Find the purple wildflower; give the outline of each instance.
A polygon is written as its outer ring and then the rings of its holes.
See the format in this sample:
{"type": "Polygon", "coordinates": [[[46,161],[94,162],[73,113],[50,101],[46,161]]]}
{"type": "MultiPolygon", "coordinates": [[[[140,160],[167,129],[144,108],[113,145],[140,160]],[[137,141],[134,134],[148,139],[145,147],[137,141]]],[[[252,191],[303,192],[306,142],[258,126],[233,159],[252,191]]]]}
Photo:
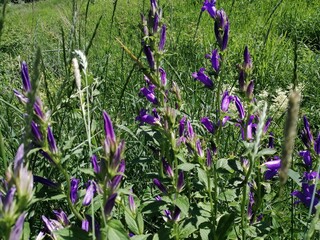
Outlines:
{"type": "Polygon", "coordinates": [[[20,239],[22,234],[24,221],[25,219],[25,213],[22,213],[18,218],[15,224],[10,233],[10,235],[9,240],[16,240],[20,239]]]}
{"type": "Polygon", "coordinates": [[[265,124],[264,129],[263,127],[263,131],[265,134],[268,130],[270,126],[272,119],[271,117],[268,117],[265,124]]]}
{"type": "Polygon", "coordinates": [[[220,60],[221,58],[218,52],[218,49],[216,49],[212,51],[211,61],[212,67],[215,71],[217,73],[219,72],[220,66],[220,60]]]}
{"type": "Polygon", "coordinates": [[[175,206],[175,207],[172,219],[173,221],[178,222],[180,219],[181,209],[179,207],[175,206]]]}
{"type": "Polygon", "coordinates": [[[53,154],[57,154],[58,152],[58,150],[55,139],[51,130],[50,126],[48,126],[47,131],[47,138],[50,149],[50,150],[53,154]]]}
{"type": "Polygon", "coordinates": [[[207,153],[206,156],[206,165],[208,168],[209,170],[212,166],[212,156],[211,152],[209,148],[207,148],[206,153],[207,153]]]}
{"type": "Polygon", "coordinates": [[[240,99],[236,96],[234,96],[235,102],[236,107],[239,113],[239,118],[242,119],[245,117],[245,114],[243,106],[240,99]]]}
{"type": "Polygon", "coordinates": [[[311,132],[309,123],[306,117],[307,116],[303,116],[304,128],[301,135],[302,140],[306,147],[308,147],[308,148],[312,146],[313,142],[313,137],[311,132]]]}
{"type": "Polygon", "coordinates": [[[164,49],[164,48],[166,41],[166,26],[167,25],[163,24],[160,32],[160,38],[159,47],[159,51],[163,51],[164,49]]]}
{"type": "Polygon", "coordinates": [[[246,132],[247,136],[247,140],[251,140],[253,138],[253,134],[254,128],[255,127],[253,121],[255,117],[254,115],[251,115],[249,118],[247,126],[247,130],[246,132]]]}
{"type": "Polygon", "coordinates": [[[15,156],[14,163],[14,172],[17,173],[22,166],[23,162],[24,154],[25,153],[24,150],[24,144],[21,144],[19,147],[15,156]]]}
{"type": "Polygon", "coordinates": [[[167,194],[167,189],[165,187],[158,179],[154,178],[153,181],[153,182],[159,190],[165,194],[167,194]]]}
{"type": "Polygon", "coordinates": [[[195,136],[193,129],[193,128],[190,121],[187,121],[187,137],[191,140],[193,140],[195,136]]]}
{"type": "Polygon", "coordinates": [[[160,67],[159,70],[161,82],[162,86],[166,86],[167,82],[166,73],[164,69],[160,67]]]}
{"type": "Polygon", "coordinates": [[[300,150],[299,155],[302,157],[306,167],[309,169],[310,168],[312,168],[312,160],[310,152],[307,150],[303,151],[301,151],[300,150]]]}
{"type": "Polygon", "coordinates": [[[139,121],[142,123],[140,124],[145,123],[152,125],[160,125],[160,119],[158,118],[147,114],[147,111],[144,109],[142,109],[139,114],[136,118],[136,119],[134,120],[139,121]]]}
{"type": "Polygon", "coordinates": [[[114,194],[111,194],[107,200],[106,204],[104,208],[104,212],[106,216],[109,216],[110,215],[113,208],[115,204],[116,196],[117,198],[117,193],[112,193],[114,194]]]}
{"type": "Polygon", "coordinates": [[[116,138],[113,127],[112,122],[108,114],[104,111],[103,112],[104,124],[105,136],[108,141],[110,144],[114,145],[116,141],[116,138]]]}
{"type": "Polygon", "coordinates": [[[82,205],[87,206],[90,204],[93,198],[96,191],[96,187],[94,182],[93,180],[89,180],[88,183],[88,187],[87,187],[85,196],[83,200],[82,205]]]}
{"type": "Polygon", "coordinates": [[[254,82],[255,81],[251,80],[248,85],[247,87],[246,94],[247,98],[252,99],[253,95],[254,87],[254,82]]]}
{"type": "Polygon", "coordinates": [[[277,174],[279,169],[280,169],[281,165],[281,159],[277,156],[275,156],[272,160],[265,163],[263,164],[267,167],[267,171],[266,171],[264,176],[266,180],[270,180],[271,179],[277,174]]]}
{"type": "Polygon", "coordinates": [[[77,196],[78,190],[78,185],[80,180],[75,178],[72,178],[70,184],[70,198],[72,203],[75,204],[76,200],[77,202],[78,194],[77,196]]]}
{"type": "Polygon", "coordinates": [[[61,210],[53,210],[54,213],[58,221],[65,227],[69,225],[69,221],[66,214],[63,210],[59,209],[61,210]]]}
{"type": "Polygon", "coordinates": [[[165,159],[166,158],[162,158],[162,161],[163,167],[167,175],[171,178],[173,178],[174,174],[172,169],[170,165],[165,159]]]}
{"type": "MultiPolygon", "coordinates": [[[[302,203],[308,208],[310,208],[312,200],[313,193],[315,189],[315,185],[314,184],[310,185],[307,183],[302,183],[302,191],[300,191],[296,190],[291,193],[291,195],[296,197],[300,200],[296,201],[296,203],[302,203]]],[[[312,209],[314,213],[315,211],[315,207],[319,202],[319,191],[317,191],[315,196],[314,199],[312,209]]]]}
{"type": "Polygon", "coordinates": [[[42,140],[42,135],[39,128],[38,124],[33,121],[31,123],[31,127],[32,133],[34,137],[37,142],[41,142],[42,140]]]}
{"type": "Polygon", "coordinates": [[[246,91],[245,90],[245,73],[242,69],[239,74],[239,81],[238,79],[239,86],[239,90],[242,92],[246,91]]]}
{"type": "Polygon", "coordinates": [[[25,92],[30,92],[31,90],[31,84],[29,76],[27,63],[24,60],[21,64],[21,74],[23,85],[25,92]]]}
{"type": "Polygon", "coordinates": [[[228,90],[227,92],[226,90],[223,94],[221,102],[221,109],[223,112],[227,112],[229,108],[230,102],[233,101],[233,96],[229,96],[228,90]]]}
{"type": "Polygon", "coordinates": [[[126,161],[122,160],[118,168],[118,172],[116,173],[119,174],[114,177],[113,178],[111,182],[110,187],[113,190],[111,191],[115,191],[118,187],[122,179],[124,171],[125,171],[125,162],[126,161]]]}
{"type": "Polygon", "coordinates": [[[229,31],[229,22],[226,14],[224,10],[221,9],[216,12],[215,22],[214,25],[214,29],[217,41],[219,45],[221,50],[223,51],[226,49],[228,41],[229,31]]]}
{"type": "Polygon", "coordinates": [[[3,212],[6,213],[13,213],[14,209],[13,210],[14,206],[14,198],[16,191],[16,187],[11,187],[6,194],[6,195],[3,200],[2,198],[3,212]]]}
{"type": "Polygon", "coordinates": [[[13,90],[14,94],[21,102],[25,104],[29,101],[27,97],[18,91],[17,90],[13,90]]]}
{"type": "Polygon", "coordinates": [[[205,74],[204,75],[205,68],[200,68],[199,72],[194,72],[192,75],[192,76],[195,80],[199,80],[201,82],[205,85],[205,87],[212,89],[213,87],[213,83],[211,79],[205,74]]]}
{"type": "Polygon", "coordinates": [[[198,156],[203,157],[204,157],[204,154],[202,149],[200,140],[198,139],[196,142],[196,147],[198,155],[198,156]]]}
{"type": "Polygon", "coordinates": [[[89,221],[87,219],[83,219],[82,222],[81,229],[87,232],[89,231],[89,221]]]}
{"type": "Polygon", "coordinates": [[[158,101],[153,91],[150,91],[148,88],[144,87],[140,89],[140,92],[146,97],[148,101],[154,104],[158,104],[158,101]]]}
{"type": "Polygon", "coordinates": [[[156,33],[158,31],[159,23],[159,19],[160,21],[158,13],[156,11],[154,18],[153,29],[153,33],[156,33]]]}
{"type": "Polygon", "coordinates": [[[179,135],[181,138],[184,134],[186,119],[185,115],[179,122],[179,135]]]}
{"type": "Polygon", "coordinates": [[[210,121],[208,117],[205,117],[201,119],[201,122],[210,133],[214,134],[214,129],[215,131],[214,127],[214,124],[210,121]]]}
{"type": "Polygon", "coordinates": [[[247,70],[252,68],[252,62],[250,54],[247,45],[244,50],[244,66],[243,66],[245,70],[247,70]]]}
{"type": "Polygon", "coordinates": [[[98,161],[96,155],[92,155],[91,160],[92,165],[93,169],[96,174],[99,174],[101,169],[100,168],[100,164],[99,166],[98,161]]]}
{"type": "Polygon", "coordinates": [[[207,11],[212,18],[215,18],[216,16],[216,10],[215,3],[216,5],[216,0],[205,0],[201,9],[202,13],[203,11],[207,11]]]}
{"type": "Polygon", "coordinates": [[[183,188],[185,183],[184,179],[184,175],[183,171],[180,171],[178,176],[177,185],[177,191],[180,192],[181,192],[183,188]]]}
{"type": "Polygon", "coordinates": [[[320,155],[320,134],[319,132],[317,139],[315,141],[314,145],[314,149],[316,153],[316,154],[320,155]]]}
{"type": "Polygon", "coordinates": [[[146,56],[150,69],[154,70],[155,68],[155,62],[153,54],[151,50],[150,46],[144,45],[143,50],[146,56]]]}

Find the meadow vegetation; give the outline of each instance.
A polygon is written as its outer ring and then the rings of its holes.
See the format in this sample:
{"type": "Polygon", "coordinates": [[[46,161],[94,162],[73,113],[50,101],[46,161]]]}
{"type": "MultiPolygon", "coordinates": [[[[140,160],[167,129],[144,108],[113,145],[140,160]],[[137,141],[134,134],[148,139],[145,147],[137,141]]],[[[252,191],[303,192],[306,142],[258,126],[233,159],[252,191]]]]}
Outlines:
{"type": "Polygon", "coordinates": [[[320,173],[320,114],[318,110],[320,90],[317,85],[320,80],[320,2],[316,0],[242,0],[238,1],[208,0],[124,0],[120,1],[86,0],[48,0],[22,4],[1,4],[0,33],[0,171],[1,175],[0,200],[0,239],[149,239],[318,239],[320,235],[320,190],[318,181],[320,173]]]}

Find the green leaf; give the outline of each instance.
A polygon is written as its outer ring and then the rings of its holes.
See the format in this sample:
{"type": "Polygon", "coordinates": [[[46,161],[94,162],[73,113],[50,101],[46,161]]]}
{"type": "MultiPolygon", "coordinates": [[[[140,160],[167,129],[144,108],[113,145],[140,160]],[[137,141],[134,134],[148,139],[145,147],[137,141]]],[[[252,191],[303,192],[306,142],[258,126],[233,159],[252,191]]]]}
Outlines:
{"type": "Polygon", "coordinates": [[[187,172],[193,169],[196,165],[197,164],[187,163],[183,163],[179,165],[178,164],[178,169],[182,170],[186,172],[187,172]]]}
{"type": "Polygon", "coordinates": [[[23,231],[23,238],[21,238],[25,240],[30,239],[30,226],[29,222],[24,222],[23,231]]]}
{"type": "Polygon", "coordinates": [[[185,196],[179,196],[176,200],[176,206],[179,207],[182,213],[187,216],[188,214],[189,208],[190,204],[189,206],[189,201],[187,197],[185,196]]]}
{"type": "Polygon", "coordinates": [[[145,240],[151,235],[149,234],[145,235],[136,235],[130,238],[130,240],[145,240]]]}
{"type": "Polygon", "coordinates": [[[223,215],[219,220],[216,232],[217,238],[218,239],[220,240],[227,239],[227,238],[229,234],[232,229],[234,223],[235,215],[234,213],[228,214],[230,213],[223,215]]]}
{"type": "Polygon", "coordinates": [[[80,171],[87,175],[94,176],[95,176],[93,169],[85,168],[80,168],[79,171],[80,171]]]}
{"type": "Polygon", "coordinates": [[[91,239],[88,233],[77,227],[68,227],[66,228],[52,232],[58,237],[59,240],[75,240],[73,239],[82,240],[87,240],[91,239]]]}
{"type": "Polygon", "coordinates": [[[191,234],[197,230],[197,228],[190,222],[188,223],[184,226],[183,227],[180,231],[179,234],[179,238],[184,239],[184,238],[188,238],[191,234]]]}
{"type": "Polygon", "coordinates": [[[108,221],[107,226],[107,230],[103,229],[103,231],[106,231],[106,239],[115,240],[122,240],[129,239],[128,235],[126,231],[123,226],[119,220],[113,220],[115,219],[108,221]]]}
{"type": "Polygon", "coordinates": [[[136,216],[136,220],[138,227],[140,235],[141,234],[143,234],[144,230],[144,223],[142,215],[139,211],[136,216]]]}
{"type": "Polygon", "coordinates": [[[271,148],[266,148],[262,149],[262,150],[258,152],[257,156],[259,157],[260,156],[272,155],[276,153],[276,150],[271,148]]]}
{"type": "Polygon", "coordinates": [[[224,159],[220,159],[217,161],[216,168],[218,169],[222,169],[226,170],[231,173],[233,172],[233,171],[229,165],[228,163],[228,159],[226,159],[222,158],[224,159]]]}
{"type": "Polygon", "coordinates": [[[139,234],[139,229],[135,219],[132,215],[129,209],[126,211],[125,212],[125,220],[127,224],[129,229],[135,234],[139,234]]]}
{"type": "Polygon", "coordinates": [[[166,202],[162,201],[154,201],[149,203],[143,207],[142,212],[149,214],[152,213],[159,212],[161,206],[167,205],[166,204],[166,202]]]}
{"type": "Polygon", "coordinates": [[[299,173],[294,171],[291,169],[289,169],[288,172],[288,176],[301,187],[302,186],[299,173]]]}
{"type": "Polygon", "coordinates": [[[196,169],[198,170],[198,177],[200,181],[201,182],[203,183],[206,189],[208,189],[208,182],[207,175],[206,171],[200,168],[196,169]]]}

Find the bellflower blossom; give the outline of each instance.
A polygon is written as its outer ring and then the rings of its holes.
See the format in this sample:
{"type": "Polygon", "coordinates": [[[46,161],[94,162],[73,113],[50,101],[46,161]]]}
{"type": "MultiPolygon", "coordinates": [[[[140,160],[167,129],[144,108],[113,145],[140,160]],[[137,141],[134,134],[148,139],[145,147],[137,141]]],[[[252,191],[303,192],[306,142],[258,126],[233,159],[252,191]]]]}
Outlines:
{"type": "Polygon", "coordinates": [[[216,0],[205,0],[201,9],[202,13],[203,11],[207,11],[212,18],[215,18],[216,16],[216,10],[215,3],[216,5],[216,0]]]}
{"type": "Polygon", "coordinates": [[[107,200],[106,204],[104,208],[104,212],[106,216],[110,216],[112,210],[115,204],[116,196],[117,198],[117,193],[112,193],[114,194],[111,194],[107,200]]]}
{"type": "Polygon", "coordinates": [[[277,156],[275,156],[272,160],[265,163],[263,164],[267,167],[267,171],[266,171],[264,176],[266,180],[270,180],[271,179],[277,174],[279,169],[280,169],[281,165],[281,159],[277,156]]]}
{"type": "MultiPolygon", "coordinates": [[[[291,193],[291,195],[296,197],[300,200],[298,200],[294,203],[297,203],[295,204],[302,203],[308,208],[312,207],[311,206],[313,195],[314,190],[315,192],[315,185],[313,184],[309,185],[308,183],[302,183],[302,190],[300,191],[296,190],[291,193]]],[[[315,206],[319,203],[320,191],[318,190],[315,195],[312,208],[312,211],[314,214],[315,210],[315,206]]]]}
{"type": "Polygon", "coordinates": [[[240,97],[234,96],[235,102],[236,107],[239,113],[239,117],[240,119],[244,119],[245,115],[245,112],[242,104],[240,99],[238,98],[240,97]]]}
{"type": "Polygon", "coordinates": [[[216,12],[214,27],[216,38],[221,50],[223,51],[226,49],[228,41],[229,31],[229,22],[226,14],[224,10],[222,9],[221,9],[216,12]]]}
{"type": "Polygon", "coordinates": [[[88,183],[88,187],[87,187],[85,196],[82,203],[84,206],[88,206],[91,202],[91,201],[93,198],[96,191],[96,189],[95,182],[91,180],[89,180],[88,183]]]}
{"type": "Polygon", "coordinates": [[[210,121],[208,117],[205,117],[201,119],[201,122],[209,132],[213,134],[215,133],[215,129],[214,124],[210,121]]]}
{"type": "Polygon", "coordinates": [[[165,186],[156,178],[155,179],[154,177],[153,182],[159,190],[165,194],[167,194],[167,190],[165,186]]]}
{"type": "Polygon", "coordinates": [[[150,90],[150,87],[149,89],[145,87],[144,87],[140,89],[140,92],[145,96],[148,101],[154,104],[158,104],[158,100],[155,95],[153,90],[150,90]]]}
{"type": "Polygon", "coordinates": [[[24,90],[26,92],[30,92],[32,88],[31,87],[30,77],[29,76],[27,63],[24,60],[21,64],[21,76],[23,84],[24,90]]]}
{"type": "Polygon", "coordinates": [[[142,109],[139,114],[136,118],[135,120],[138,121],[140,121],[141,125],[142,123],[146,123],[152,125],[161,125],[160,123],[160,119],[158,115],[154,112],[154,116],[147,114],[147,110],[143,109],[142,109]],[[158,116],[155,116],[156,115],[158,116]]]}
{"type": "Polygon", "coordinates": [[[250,54],[248,48],[248,46],[246,46],[244,52],[244,59],[243,68],[246,70],[248,70],[252,68],[252,62],[250,54]]]}
{"type": "Polygon", "coordinates": [[[72,177],[70,184],[70,198],[72,203],[75,204],[76,200],[77,202],[78,194],[77,196],[78,192],[78,185],[80,181],[79,179],[73,178],[72,177]]]}
{"type": "Polygon", "coordinates": [[[218,49],[216,49],[212,51],[211,61],[212,67],[215,71],[217,73],[219,72],[220,68],[220,62],[221,58],[218,52],[218,49]]]}
{"type": "Polygon", "coordinates": [[[192,77],[196,80],[200,81],[201,82],[205,85],[205,87],[212,89],[213,87],[213,81],[204,73],[205,69],[206,68],[200,68],[199,72],[194,72],[192,75],[192,77]]]}
{"type": "Polygon", "coordinates": [[[232,102],[234,98],[232,97],[234,96],[230,96],[228,92],[229,91],[225,91],[223,94],[221,102],[221,109],[223,112],[227,112],[229,108],[230,103],[232,102]]]}
{"type": "Polygon", "coordinates": [[[158,47],[159,51],[163,51],[164,49],[164,48],[166,41],[166,26],[167,25],[163,24],[160,32],[160,36],[159,49],[158,47]]]}

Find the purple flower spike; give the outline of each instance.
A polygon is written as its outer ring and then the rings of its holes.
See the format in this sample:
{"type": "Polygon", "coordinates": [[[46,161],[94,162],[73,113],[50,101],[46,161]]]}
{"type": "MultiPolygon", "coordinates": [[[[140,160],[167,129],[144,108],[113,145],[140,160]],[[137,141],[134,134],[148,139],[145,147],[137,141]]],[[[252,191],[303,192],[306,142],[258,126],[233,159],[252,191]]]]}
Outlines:
{"type": "Polygon", "coordinates": [[[196,147],[198,155],[198,156],[203,157],[204,157],[204,154],[202,149],[200,140],[198,139],[196,142],[196,147]]]}
{"type": "MultiPolygon", "coordinates": [[[[129,207],[132,212],[135,213],[136,209],[134,198],[132,194],[131,193],[128,197],[129,207]]],[[[132,193],[132,188],[131,191],[132,193]]]]}
{"type": "Polygon", "coordinates": [[[91,160],[92,166],[95,173],[98,174],[100,173],[100,164],[99,166],[98,161],[96,155],[92,155],[91,160]]]}
{"type": "Polygon", "coordinates": [[[306,167],[311,168],[312,168],[312,160],[310,152],[307,150],[303,151],[300,151],[299,154],[303,159],[304,163],[305,163],[306,167]]]}
{"type": "Polygon", "coordinates": [[[23,230],[23,226],[25,218],[25,213],[22,213],[17,220],[15,224],[10,233],[10,235],[9,240],[16,240],[21,239],[22,232],[23,230]]]}
{"type": "Polygon", "coordinates": [[[240,119],[244,119],[245,115],[244,109],[240,99],[236,96],[234,96],[236,107],[239,113],[239,117],[240,119]]]}
{"type": "Polygon", "coordinates": [[[82,222],[81,229],[87,232],[89,231],[89,221],[86,219],[82,220],[82,222]]]}
{"type": "Polygon", "coordinates": [[[221,104],[221,109],[223,112],[227,112],[229,108],[230,103],[233,99],[233,98],[231,95],[230,97],[228,91],[225,91],[223,94],[221,104]]]}
{"type": "Polygon", "coordinates": [[[160,77],[162,86],[166,86],[167,84],[166,72],[165,71],[163,68],[159,68],[160,77]]]}
{"type": "Polygon", "coordinates": [[[154,33],[156,33],[158,31],[159,23],[159,16],[157,12],[156,12],[154,17],[153,32],[154,33]]]}
{"type": "Polygon", "coordinates": [[[33,175],[33,182],[37,182],[50,187],[57,188],[58,186],[58,184],[51,181],[45,178],[39,176],[33,175]]]}
{"type": "Polygon", "coordinates": [[[215,3],[216,5],[216,0],[205,0],[201,9],[201,11],[207,11],[212,18],[215,18],[216,16],[216,10],[215,3]]]}
{"type": "Polygon", "coordinates": [[[252,62],[250,54],[247,45],[244,50],[244,69],[247,70],[252,68],[252,62]]]}
{"type": "Polygon", "coordinates": [[[78,185],[80,180],[75,178],[72,178],[70,184],[70,198],[72,203],[75,204],[77,200],[78,196],[77,194],[78,190],[78,185]]]}
{"type": "Polygon", "coordinates": [[[218,49],[216,49],[212,51],[212,55],[211,60],[212,67],[215,71],[217,73],[219,72],[220,66],[220,56],[218,52],[218,49]]]}
{"type": "Polygon", "coordinates": [[[160,38],[159,47],[159,51],[163,51],[164,49],[164,48],[166,41],[166,26],[167,25],[163,24],[160,32],[160,38]]]}
{"type": "Polygon", "coordinates": [[[302,140],[306,146],[307,147],[309,148],[313,143],[313,137],[311,132],[309,123],[306,117],[307,116],[303,116],[304,128],[302,135],[302,140]]]}
{"type": "Polygon", "coordinates": [[[29,101],[28,98],[23,95],[23,94],[16,90],[13,90],[14,94],[18,99],[19,100],[23,103],[25,104],[29,101]]]}
{"type": "Polygon", "coordinates": [[[168,176],[168,177],[173,178],[174,174],[172,169],[170,165],[165,159],[166,158],[162,158],[162,161],[163,167],[165,171],[168,176]]]}
{"type": "Polygon", "coordinates": [[[55,139],[51,130],[50,125],[47,129],[48,133],[47,134],[47,138],[50,149],[53,154],[57,154],[58,152],[58,150],[55,139]]]}
{"type": "Polygon", "coordinates": [[[177,191],[180,192],[182,191],[185,183],[184,179],[184,175],[183,171],[180,171],[178,176],[177,187],[177,191]]]}
{"type": "Polygon", "coordinates": [[[181,138],[184,134],[186,119],[185,115],[179,122],[179,135],[181,138]]]}
{"type": "Polygon", "coordinates": [[[172,219],[174,220],[172,221],[178,222],[180,219],[181,209],[179,207],[175,206],[175,207],[172,219]]]}
{"type": "Polygon", "coordinates": [[[320,133],[319,133],[317,138],[314,144],[314,149],[316,153],[316,154],[320,155],[320,133]]]}
{"type": "Polygon", "coordinates": [[[192,140],[195,136],[193,129],[193,128],[190,121],[187,121],[187,134],[189,139],[192,140]]]}
{"type": "Polygon", "coordinates": [[[239,78],[238,83],[239,81],[239,90],[242,92],[246,91],[245,90],[245,73],[242,69],[239,74],[239,78]]]}
{"type": "Polygon", "coordinates": [[[155,69],[155,62],[153,54],[150,47],[146,45],[145,44],[143,49],[145,54],[150,68],[153,70],[155,69]]]}
{"type": "Polygon", "coordinates": [[[54,213],[58,221],[65,227],[69,225],[69,221],[66,214],[63,210],[59,209],[61,210],[53,210],[54,213]]]}
{"type": "Polygon", "coordinates": [[[199,80],[201,82],[205,85],[205,87],[212,89],[213,87],[213,83],[211,79],[205,74],[204,75],[205,68],[200,68],[199,72],[196,72],[192,74],[192,76],[195,80],[199,80]]]}
{"type": "Polygon", "coordinates": [[[23,163],[24,153],[24,144],[21,144],[19,147],[15,156],[14,163],[14,172],[17,173],[21,167],[23,163]]]}
{"type": "Polygon", "coordinates": [[[14,196],[16,192],[16,187],[11,187],[4,198],[2,204],[3,205],[3,209],[4,213],[8,213],[12,211],[14,210],[12,209],[14,206],[13,202],[14,200],[14,196]]]}
{"type": "Polygon", "coordinates": [[[44,121],[46,119],[45,114],[44,115],[42,108],[43,110],[43,105],[41,99],[38,97],[37,96],[33,107],[35,113],[40,119],[44,121]]]}
{"type": "Polygon", "coordinates": [[[211,152],[209,148],[207,148],[206,153],[207,153],[206,156],[206,165],[210,170],[212,166],[212,156],[211,152]]]}
{"type": "Polygon", "coordinates": [[[28,71],[28,67],[25,61],[24,60],[21,64],[21,74],[23,85],[25,92],[27,92],[31,91],[31,84],[28,71]]]}
{"type": "MultiPolygon", "coordinates": [[[[296,190],[291,193],[291,194],[299,199],[296,203],[300,203],[301,202],[308,208],[310,208],[312,200],[314,189],[315,191],[315,186],[314,184],[310,185],[307,183],[302,183],[302,191],[298,191],[296,190]]],[[[319,203],[319,199],[316,194],[314,199],[312,208],[313,214],[315,211],[315,206],[319,203]]]]}
{"type": "Polygon", "coordinates": [[[247,126],[247,133],[246,131],[247,135],[247,140],[249,140],[253,138],[253,132],[254,126],[253,121],[255,117],[254,115],[251,115],[249,118],[247,126]]]}
{"type": "Polygon", "coordinates": [[[148,88],[144,87],[140,89],[140,92],[146,97],[148,101],[154,104],[158,104],[158,101],[153,91],[150,91],[148,88]]]}
{"type": "Polygon", "coordinates": [[[272,179],[274,175],[275,176],[277,174],[279,169],[280,169],[281,165],[281,161],[279,157],[275,155],[274,160],[269,161],[263,164],[267,167],[267,171],[265,173],[265,179],[268,180],[272,179]]]}
{"type": "Polygon", "coordinates": [[[42,135],[39,129],[38,123],[37,125],[33,120],[31,123],[31,127],[32,133],[34,137],[37,142],[41,142],[42,140],[42,135]]]}
{"type": "Polygon", "coordinates": [[[139,116],[137,116],[135,120],[138,121],[140,121],[142,123],[146,123],[152,125],[160,125],[160,119],[156,117],[149,115],[147,113],[145,109],[142,109],[139,114],[139,116]]]}
{"type": "Polygon", "coordinates": [[[110,187],[111,188],[113,192],[117,189],[122,179],[124,171],[125,171],[125,162],[126,161],[122,160],[119,166],[118,171],[118,175],[117,175],[112,179],[110,187]]]}
{"type": "Polygon", "coordinates": [[[208,117],[205,117],[201,119],[201,122],[210,133],[214,134],[214,129],[215,131],[213,123],[210,121],[208,117]]]}
{"type": "Polygon", "coordinates": [[[116,196],[117,198],[117,193],[112,193],[114,194],[110,195],[108,199],[104,208],[104,212],[106,216],[110,216],[112,210],[115,204],[116,196]]]}
{"type": "Polygon", "coordinates": [[[158,7],[157,2],[156,0],[150,0],[151,10],[154,15],[158,7]]]}
{"type": "Polygon", "coordinates": [[[158,179],[154,178],[153,181],[153,182],[159,190],[165,194],[167,194],[167,189],[165,187],[158,179]]]}
{"type": "Polygon", "coordinates": [[[96,191],[96,189],[94,181],[90,180],[88,182],[88,187],[87,187],[85,196],[83,200],[82,205],[87,206],[91,203],[91,201],[93,198],[96,191]]]}
{"type": "Polygon", "coordinates": [[[254,82],[253,80],[251,81],[250,82],[247,87],[246,94],[246,96],[250,99],[252,99],[253,95],[254,87],[254,82]]]}
{"type": "Polygon", "coordinates": [[[221,50],[224,51],[227,47],[229,35],[229,22],[227,22],[226,26],[224,28],[224,33],[223,37],[221,50]]]}
{"type": "Polygon", "coordinates": [[[103,112],[104,123],[104,127],[106,138],[110,143],[114,144],[116,142],[116,138],[113,127],[111,120],[108,114],[104,111],[103,112]]]}
{"type": "Polygon", "coordinates": [[[264,127],[263,130],[263,131],[265,134],[268,130],[270,126],[272,119],[271,117],[268,117],[264,127]]]}

